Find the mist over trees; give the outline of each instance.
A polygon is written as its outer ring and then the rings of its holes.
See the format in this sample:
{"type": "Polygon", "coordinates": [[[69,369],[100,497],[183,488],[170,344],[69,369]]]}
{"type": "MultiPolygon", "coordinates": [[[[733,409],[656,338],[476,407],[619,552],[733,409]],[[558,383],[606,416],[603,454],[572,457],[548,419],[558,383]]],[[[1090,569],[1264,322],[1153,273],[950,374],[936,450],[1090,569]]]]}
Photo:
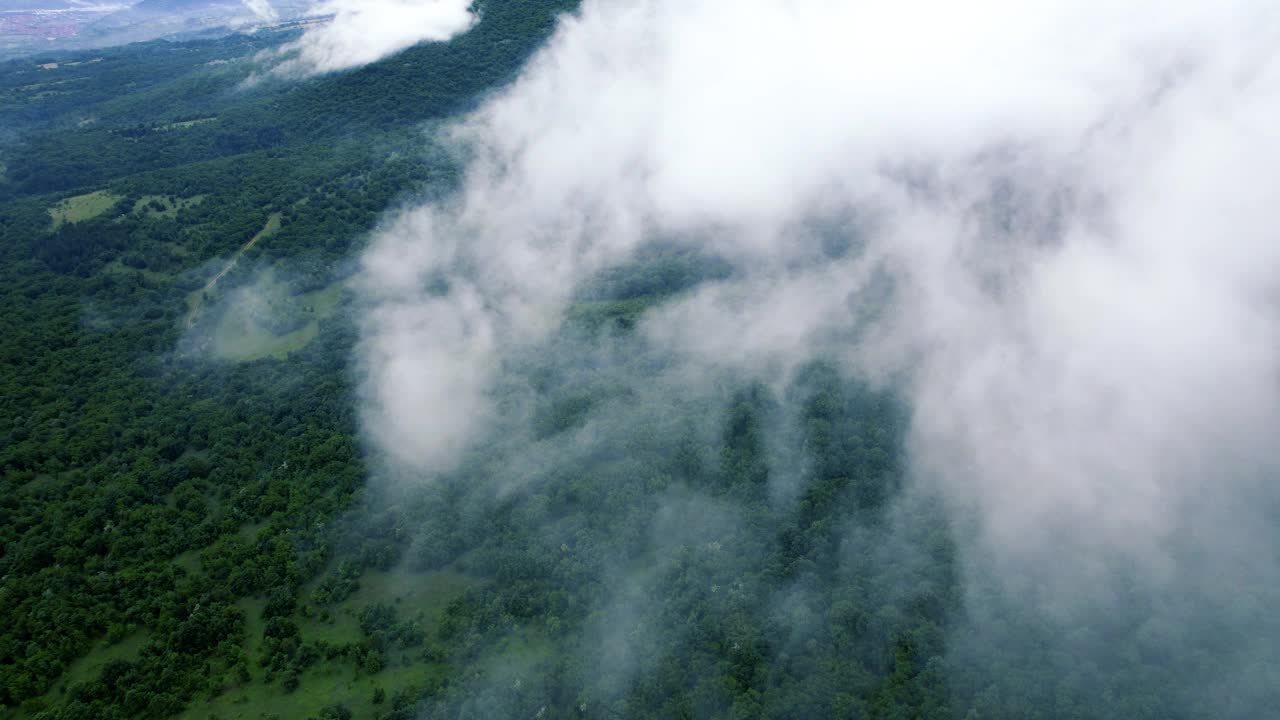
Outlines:
{"type": "Polygon", "coordinates": [[[0,719],[840,718],[844,719],[1260,718],[1280,704],[1280,502],[1272,437],[1280,425],[1273,204],[1279,15],[1266,3],[986,2],[968,5],[694,0],[514,0],[422,7],[337,3],[334,25],[17,60],[0,69],[0,548],[0,719]]]}

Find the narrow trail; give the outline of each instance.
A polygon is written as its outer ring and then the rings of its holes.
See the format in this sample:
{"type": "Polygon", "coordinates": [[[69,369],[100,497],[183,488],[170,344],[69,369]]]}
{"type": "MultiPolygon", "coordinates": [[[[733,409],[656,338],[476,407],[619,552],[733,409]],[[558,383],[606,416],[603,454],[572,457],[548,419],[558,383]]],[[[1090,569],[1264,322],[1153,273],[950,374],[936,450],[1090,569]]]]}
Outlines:
{"type": "MultiPolygon", "coordinates": [[[[194,297],[202,299],[204,294],[214,289],[219,281],[235,267],[241,257],[261,240],[276,232],[280,227],[281,213],[272,213],[263,228],[257,233],[236,252],[221,271],[208,281],[194,297]]],[[[202,300],[189,301],[190,309],[186,323],[186,327],[190,329],[195,323],[202,305],[202,300]]]]}

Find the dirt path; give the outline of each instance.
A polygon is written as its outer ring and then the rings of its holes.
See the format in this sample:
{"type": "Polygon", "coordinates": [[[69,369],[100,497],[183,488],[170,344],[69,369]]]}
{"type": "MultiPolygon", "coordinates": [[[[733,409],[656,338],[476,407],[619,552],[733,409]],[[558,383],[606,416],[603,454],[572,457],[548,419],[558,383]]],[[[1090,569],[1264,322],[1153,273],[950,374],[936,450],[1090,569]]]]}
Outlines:
{"type": "Polygon", "coordinates": [[[226,266],[205,285],[201,292],[213,289],[219,280],[234,268],[241,256],[255,245],[261,239],[279,230],[281,217],[279,213],[270,215],[266,225],[243,246],[239,249],[226,266]]]}
{"type": "Polygon", "coordinates": [[[278,231],[281,225],[281,213],[272,213],[269,217],[265,226],[234,254],[223,269],[212,278],[198,291],[190,296],[189,304],[190,308],[186,324],[187,329],[194,325],[203,304],[203,295],[214,289],[219,281],[236,266],[240,258],[258,242],[278,231]]]}

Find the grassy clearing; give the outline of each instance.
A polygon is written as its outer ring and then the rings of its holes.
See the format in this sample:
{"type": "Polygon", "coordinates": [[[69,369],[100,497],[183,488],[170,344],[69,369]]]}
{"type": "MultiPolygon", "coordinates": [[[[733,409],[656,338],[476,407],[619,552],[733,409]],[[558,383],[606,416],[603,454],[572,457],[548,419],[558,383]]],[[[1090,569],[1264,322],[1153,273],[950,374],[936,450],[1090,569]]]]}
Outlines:
{"type": "Polygon", "coordinates": [[[17,93],[26,92],[39,91],[44,88],[55,87],[72,83],[87,82],[90,78],[69,78],[57,81],[41,83],[36,83],[18,87],[14,89],[17,93]]]}
{"type": "MultiPolygon", "coordinates": [[[[269,269],[259,275],[251,286],[233,291],[220,304],[221,316],[214,318],[208,342],[215,356],[237,362],[246,362],[269,357],[282,360],[310,344],[320,334],[320,321],[332,316],[341,304],[347,281],[341,280],[314,291],[293,295],[288,283],[278,278],[274,270],[269,269]]],[[[242,255],[257,243],[278,231],[281,226],[281,214],[273,213],[264,227],[229,260],[222,270],[199,289],[187,295],[188,314],[185,327],[193,328],[217,297],[217,285],[237,264],[242,255]]],[[[165,196],[145,196],[135,204],[134,212],[175,213],[202,200],[203,196],[175,201],[165,196]]]]}
{"type": "Polygon", "coordinates": [[[246,651],[249,658],[251,667],[260,653],[265,625],[262,618],[262,614],[266,604],[266,600],[261,598],[245,598],[236,603],[237,607],[245,614],[246,651]]]}
{"type": "Polygon", "coordinates": [[[110,644],[104,641],[95,646],[89,653],[71,663],[66,671],[45,696],[45,700],[53,700],[75,686],[92,680],[98,677],[102,669],[107,663],[117,660],[135,660],[150,637],[144,632],[138,632],[114,644],[110,644]]]}
{"type": "Polygon", "coordinates": [[[48,209],[55,230],[65,224],[79,222],[96,217],[110,210],[123,197],[106,190],[102,190],[70,198],[64,199],[48,209]]]}
{"type": "Polygon", "coordinates": [[[259,533],[270,525],[270,520],[265,519],[252,523],[248,523],[242,526],[238,532],[238,536],[246,543],[252,544],[257,542],[259,533]]]}
{"type": "Polygon", "coordinates": [[[188,574],[193,576],[201,574],[202,570],[202,564],[200,560],[201,549],[194,549],[180,554],[174,558],[173,564],[185,570],[188,574]]]}
{"type": "Polygon", "coordinates": [[[310,641],[321,641],[336,644],[358,643],[363,637],[357,617],[358,606],[345,603],[321,616],[319,615],[304,619],[298,623],[300,632],[303,638],[310,641]]]}
{"type": "Polygon", "coordinates": [[[214,346],[218,356],[232,361],[245,362],[270,357],[281,360],[287,359],[289,354],[303,349],[319,335],[319,323],[313,320],[297,330],[278,335],[264,328],[252,318],[232,311],[225,314],[216,331],[214,346]]]}
{"type": "MultiPolygon", "coordinates": [[[[261,618],[265,602],[258,598],[237,603],[246,616],[247,653],[251,661],[253,679],[210,700],[196,702],[180,717],[184,720],[205,720],[216,715],[220,720],[258,720],[275,717],[281,720],[300,720],[317,714],[326,706],[344,704],[356,718],[369,718],[386,709],[371,702],[375,689],[383,689],[388,699],[399,690],[421,688],[444,677],[447,667],[422,661],[416,652],[389,652],[386,666],[376,674],[360,671],[351,662],[319,663],[301,675],[299,688],[290,694],[277,682],[265,683],[261,669],[252,664],[260,654],[264,625],[261,618]]],[[[315,618],[299,618],[299,628],[304,641],[324,640],[335,643],[359,642],[363,638],[356,616],[361,608],[379,602],[396,606],[402,619],[417,618],[431,632],[446,605],[480,581],[452,571],[422,573],[369,571],[361,577],[361,588],[333,611],[328,622],[315,618]]]]}
{"type": "Polygon", "coordinates": [[[263,228],[235,253],[222,270],[201,288],[189,294],[187,298],[188,310],[187,327],[193,326],[205,306],[206,299],[216,288],[218,282],[235,267],[242,255],[260,241],[272,235],[280,229],[282,217],[280,213],[272,213],[263,228]]]}
{"type": "Polygon", "coordinates": [[[360,607],[376,603],[384,603],[402,606],[402,611],[424,611],[428,614],[438,614],[454,599],[482,582],[467,575],[451,570],[417,573],[401,570],[387,571],[367,571],[360,577],[360,588],[346,602],[360,607]]]}
{"type": "Polygon", "coordinates": [[[327,619],[316,616],[300,620],[299,629],[306,640],[321,640],[334,643],[358,642],[362,637],[358,619],[359,610],[374,604],[382,603],[394,606],[402,620],[417,619],[427,631],[433,630],[440,614],[450,602],[480,582],[461,573],[446,570],[428,573],[390,572],[369,571],[360,577],[360,588],[346,600],[329,611],[327,619]]]}
{"type": "Polygon", "coordinates": [[[318,318],[323,319],[332,316],[340,304],[343,292],[347,288],[348,280],[341,280],[315,291],[298,295],[296,300],[304,310],[315,314],[318,318]]]}
{"type": "Polygon", "coordinates": [[[217,117],[203,118],[164,125],[156,128],[161,131],[166,131],[184,129],[217,121],[217,117]]]}
{"type": "Polygon", "coordinates": [[[129,275],[133,274],[140,275],[151,281],[159,283],[171,281],[174,277],[170,274],[146,269],[133,268],[126,265],[121,260],[117,259],[110,262],[104,266],[101,272],[111,275],[129,275]]]}
{"type": "Polygon", "coordinates": [[[530,667],[552,659],[554,652],[554,645],[549,638],[539,632],[527,629],[514,631],[503,637],[498,644],[498,650],[494,655],[503,659],[504,663],[519,668],[530,667]]]}
{"type": "Polygon", "coordinates": [[[360,577],[360,588],[346,600],[330,611],[328,620],[314,617],[301,620],[298,625],[305,640],[322,640],[335,643],[358,642],[362,637],[357,617],[361,609],[379,602],[395,607],[401,620],[417,619],[426,631],[432,632],[441,614],[448,604],[482,582],[456,571],[444,570],[426,573],[368,571],[360,577]]]}
{"type": "Polygon", "coordinates": [[[135,215],[144,213],[149,217],[171,219],[176,218],[179,212],[198,205],[204,201],[206,195],[197,195],[190,198],[175,198],[171,196],[157,195],[148,195],[141,198],[135,203],[132,211],[135,215]]]}
{"type": "Polygon", "coordinates": [[[38,475],[20,487],[21,492],[35,494],[52,491],[58,487],[61,483],[60,479],[56,478],[52,475],[43,473],[38,475]]]}
{"type": "Polygon", "coordinates": [[[208,720],[211,716],[224,720],[262,720],[267,717],[282,720],[302,720],[316,715],[326,706],[341,704],[352,710],[354,718],[374,718],[381,707],[384,712],[388,707],[373,705],[372,698],[375,688],[383,688],[389,698],[395,691],[406,688],[419,688],[444,675],[443,666],[423,663],[408,665],[392,665],[373,675],[363,674],[348,664],[326,667],[322,664],[302,674],[299,688],[290,694],[278,686],[252,682],[223,694],[206,703],[198,701],[179,717],[183,720],[208,720]]]}
{"type": "Polygon", "coordinates": [[[119,660],[136,661],[150,637],[146,632],[136,632],[118,642],[112,643],[104,640],[98,643],[85,655],[72,662],[45,694],[22,703],[22,707],[14,708],[0,707],[0,716],[7,720],[31,717],[40,717],[45,710],[59,705],[70,690],[78,685],[97,679],[108,662],[119,660]]]}
{"type": "Polygon", "coordinates": [[[271,270],[263,273],[253,287],[233,297],[231,305],[225,310],[214,331],[214,346],[216,354],[222,358],[237,361],[249,361],[267,357],[286,359],[289,354],[305,347],[320,334],[320,321],[332,316],[339,306],[346,281],[340,281],[313,292],[291,296],[287,284],[279,280],[271,270]],[[292,328],[283,332],[278,329],[282,326],[292,328]]]}

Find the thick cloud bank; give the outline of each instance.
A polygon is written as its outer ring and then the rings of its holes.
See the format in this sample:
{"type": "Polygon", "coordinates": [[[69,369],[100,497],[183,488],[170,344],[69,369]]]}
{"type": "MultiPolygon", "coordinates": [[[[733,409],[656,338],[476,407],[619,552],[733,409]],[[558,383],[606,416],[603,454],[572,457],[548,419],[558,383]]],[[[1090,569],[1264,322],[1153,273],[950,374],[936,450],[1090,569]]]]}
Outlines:
{"type": "MultiPolygon", "coordinates": [[[[449,467],[494,413],[487,396],[504,361],[555,328],[576,286],[656,238],[697,244],[729,261],[734,273],[650,314],[642,331],[696,368],[737,367],[777,383],[810,357],[839,357],[850,369],[902,390],[912,407],[909,455],[916,481],[939,488],[969,523],[973,553],[1060,603],[1121,564],[1155,586],[1242,574],[1280,584],[1275,545],[1258,532],[1274,509],[1262,502],[1280,464],[1280,288],[1276,166],[1280,168],[1280,8],[1270,1],[841,2],[833,0],[633,0],[585,3],[511,89],[452,130],[470,157],[464,187],[452,200],[407,211],[379,237],[365,260],[364,381],[368,433],[398,463],[426,474],[449,467]]],[[[372,54],[316,49],[317,67],[342,67],[372,54]]]]}
{"type": "Polygon", "coordinates": [[[475,20],[470,10],[471,0],[325,0],[313,7],[312,14],[334,15],[331,22],[308,31],[301,39],[285,48],[293,56],[276,67],[277,73],[306,74],[334,72],[368,64],[425,41],[443,41],[469,29],[475,20]]]}

